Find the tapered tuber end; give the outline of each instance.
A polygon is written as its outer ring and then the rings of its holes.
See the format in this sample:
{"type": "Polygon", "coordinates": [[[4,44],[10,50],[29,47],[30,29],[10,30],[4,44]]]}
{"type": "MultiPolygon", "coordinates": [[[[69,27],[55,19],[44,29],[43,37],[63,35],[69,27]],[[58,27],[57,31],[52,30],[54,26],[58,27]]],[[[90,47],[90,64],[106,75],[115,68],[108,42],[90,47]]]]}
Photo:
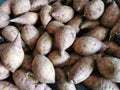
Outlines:
{"type": "Polygon", "coordinates": [[[60,55],[63,56],[65,52],[65,50],[60,50],[60,55]]]}
{"type": "Polygon", "coordinates": [[[19,20],[17,19],[13,19],[9,20],[9,22],[17,22],[19,20]]]}
{"type": "Polygon", "coordinates": [[[101,48],[100,51],[100,52],[104,52],[105,50],[109,48],[109,46],[103,43],[101,48]]]}
{"type": "Polygon", "coordinates": [[[21,36],[19,32],[13,44],[16,46],[21,47],[22,47],[21,38],[21,36]]]}

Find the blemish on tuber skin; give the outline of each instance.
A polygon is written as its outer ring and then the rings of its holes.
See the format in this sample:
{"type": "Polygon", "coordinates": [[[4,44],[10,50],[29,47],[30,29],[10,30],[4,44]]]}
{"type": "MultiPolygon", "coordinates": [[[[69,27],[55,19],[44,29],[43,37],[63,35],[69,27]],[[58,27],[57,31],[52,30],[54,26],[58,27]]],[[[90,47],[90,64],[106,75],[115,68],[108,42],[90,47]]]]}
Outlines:
{"type": "Polygon", "coordinates": [[[1,59],[3,63],[8,70],[12,72],[15,72],[21,65],[23,61],[24,57],[24,52],[22,48],[21,41],[20,33],[19,33],[15,41],[10,44],[9,45],[9,46],[2,51],[1,59]]]}

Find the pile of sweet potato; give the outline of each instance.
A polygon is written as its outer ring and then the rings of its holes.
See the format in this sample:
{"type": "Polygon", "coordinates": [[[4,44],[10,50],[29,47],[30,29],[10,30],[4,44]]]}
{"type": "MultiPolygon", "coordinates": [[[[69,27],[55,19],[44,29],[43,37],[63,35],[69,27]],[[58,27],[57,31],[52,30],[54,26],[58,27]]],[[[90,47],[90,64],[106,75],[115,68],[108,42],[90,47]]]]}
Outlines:
{"type": "Polygon", "coordinates": [[[93,90],[119,90],[120,76],[120,6],[120,0],[7,0],[2,4],[0,6],[0,90],[53,90],[48,84],[53,84],[57,86],[57,90],[76,90],[75,84],[83,83],[84,84],[93,90]]]}

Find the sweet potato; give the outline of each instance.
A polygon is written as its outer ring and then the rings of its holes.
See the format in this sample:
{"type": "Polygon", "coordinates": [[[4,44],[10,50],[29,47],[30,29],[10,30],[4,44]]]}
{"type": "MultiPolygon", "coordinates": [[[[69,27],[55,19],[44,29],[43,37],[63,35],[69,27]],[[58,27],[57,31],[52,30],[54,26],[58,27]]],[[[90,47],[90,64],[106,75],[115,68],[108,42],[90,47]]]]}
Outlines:
{"type": "Polygon", "coordinates": [[[87,86],[91,88],[93,90],[119,90],[118,86],[114,83],[109,80],[97,75],[92,75],[86,79],[83,83],[87,86]]]}
{"type": "Polygon", "coordinates": [[[24,13],[29,11],[31,6],[30,4],[30,0],[13,0],[12,4],[11,7],[12,5],[12,10],[15,15],[23,14],[24,13]]]}
{"type": "Polygon", "coordinates": [[[74,42],[73,47],[75,51],[76,52],[80,55],[81,55],[85,56],[94,54],[100,50],[101,49],[105,50],[106,48],[107,50],[107,46],[103,43],[95,38],[90,36],[83,36],[81,37],[76,39],[75,44],[74,42]]]}
{"type": "Polygon", "coordinates": [[[32,25],[26,25],[22,28],[21,33],[22,38],[28,46],[32,49],[34,47],[36,43],[39,38],[39,31],[32,25]]]}
{"type": "Polygon", "coordinates": [[[17,28],[14,26],[10,26],[12,25],[5,27],[2,31],[2,35],[7,41],[12,42],[15,40],[19,32],[17,28]]]}
{"type": "Polygon", "coordinates": [[[70,47],[73,43],[76,37],[76,33],[74,28],[72,26],[66,25],[60,28],[59,29],[57,33],[56,31],[55,38],[56,44],[60,51],[61,55],[63,55],[65,50],[70,47]]]}
{"type": "Polygon", "coordinates": [[[42,7],[40,13],[40,17],[42,24],[44,27],[45,28],[49,22],[50,22],[52,18],[50,14],[52,10],[52,7],[50,5],[46,5],[42,7]]]}
{"type": "Polygon", "coordinates": [[[70,57],[67,63],[68,66],[73,65],[81,58],[83,58],[81,56],[73,52],[71,54],[70,52],[70,57]]]}
{"type": "Polygon", "coordinates": [[[111,41],[106,41],[105,43],[108,47],[108,48],[105,52],[105,53],[115,57],[120,58],[120,47],[115,43],[111,41]]]}
{"type": "Polygon", "coordinates": [[[58,90],[76,90],[76,88],[73,82],[74,81],[69,81],[67,80],[67,76],[64,70],[63,70],[59,68],[57,68],[56,71],[56,85],[58,90]]]}
{"type": "Polygon", "coordinates": [[[92,20],[96,20],[100,18],[104,12],[104,6],[105,8],[104,3],[102,0],[91,0],[93,1],[89,1],[86,5],[84,11],[84,15],[87,19],[92,20]]]}
{"type": "Polygon", "coordinates": [[[50,35],[46,32],[39,38],[39,41],[38,39],[37,43],[36,47],[38,51],[41,55],[45,55],[49,53],[51,51],[52,45],[52,39],[50,35]]]}
{"type": "Polygon", "coordinates": [[[55,83],[55,71],[52,63],[46,56],[42,55],[39,55],[38,53],[38,55],[34,57],[34,59],[32,63],[32,70],[38,80],[42,83],[55,83]]]}
{"type": "Polygon", "coordinates": [[[10,82],[6,81],[0,81],[0,90],[21,90],[15,86],[15,85],[10,82]]]}
{"type": "Polygon", "coordinates": [[[48,0],[31,0],[31,11],[37,11],[41,9],[41,7],[48,4],[48,0]]]}
{"type": "Polygon", "coordinates": [[[101,24],[105,26],[105,27],[112,28],[115,24],[119,18],[120,14],[120,10],[118,6],[114,0],[113,3],[108,6],[105,11],[101,19],[101,24]]]}
{"type": "Polygon", "coordinates": [[[71,7],[64,5],[60,6],[58,7],[60,8],[55,9],[52,13],[52,17],[59,21],[63,23],[65,23],[72,19],[72,18],[74,15],[74,11],[71,7]]]}
{"type": "Polygon", "coordinates": [[[0,5],[0,10],[4,11],[5,13],[9,15],[10,13],[11,15],[11,6],[12,0],[6,0],[5,2],[0,5]]]}
{"type": "Polygon", "coordinates": [[[51,21],[47,26],[46,28],[48,32],[48,33],[53,35],[58,31],[60,27],[64,26],[64,24],[60,22],[55,20],[56,21],[51,21]]]}
{"type": "Polygon", "coordinates": [[[71,69],[69,73],[68,79],[71,80],[73,80],[74,83],[77,84],[83,81],[89,77],[92,72],[94,68],[94,61],[92,57],[84,57],[80,59],[71,69]]]}
{"type": "Polygon", "coordinates": [[[85,5],[90,1],[88,0],[73,0],[73,9],[74,7],[75,11],[80,12],[84,9],[85,5]]]}
{"type": "Polygon", "coordinates": [[[79,33],[80,29],[79,26],[81,25],[83,17],[81,16],[76,16],[72,18],[68,23],[68,25],[69,25],[75,28],[76,33],[79,33]]]}
{"type": "Polygon", "coordinates": [[[59,51],[52,51],[48,56],[48,57],[55,67],[63,67],[68,63],[66,62],[70,62],[68,61],[70,57],[70,55],[66,52],[64,52],[63,56],[61,56],[59,51]]]}
{"type": "Polygon", "coordinates": [[[120,66],[119,68],[120,63],[120,59],[110,56],[105,56],[100,58],[99,58],[96,60],[98,69],[103,76],[109,79],[114,82],[119,83],[120,81],[120,76],[119,78],[120,74],[120,66]]]}
{"type": "Polygon", "coordinates": [[[27,12],[18,17],[10,20],[10,22],[13,22],[21,24],[27,24],[32,25],[36,23],[38,19],[38,14],[34,12],[27,12]]]}
{"type": "Polygon", "coordinates": [[[22,62],[21,68],[25,69],[26,70],[31,70],[32,66],[32,62],[33,60],[31,56],[27,54],[24,56],[23,64],[22,62]]]}
{"type": "Polygon", "coordinates": [[[91,36],[96,38],[101,41],[105,40],[106,37],[108,33],[108,29],[101,26],[98,26],[96,27],[88,32],[89,33],[84,34],[87,36],[91,36]]]}
{"type": "Polygon", "coordinates": [[[13,79],[16,85],[22,90],[52,90],[45,84],[39,84],[37,79],[35,77],[31,72],[29,72],[22,70],[18,70],[14,73],[13,74],[13,79]]]}
{"type": "Polygon", "coordinates": [[[19,68],[23,61],[24,57],[24,52],[22,48],[21,42],[21,38],[19,33],[17,37],[15,40],[15,41],[10,44],[9,45],[9,46],[2,51],[1,58],[2,61],[5,66],[9,71],[14,72],[19,68]]]}
{"type": "Polygon", "coordinates": [[[92,29],[99,25],[100,24],[98,20],[91,21],[87,20],[88,21],[85,21],[81,24],[80,29],[92,29]]]}

